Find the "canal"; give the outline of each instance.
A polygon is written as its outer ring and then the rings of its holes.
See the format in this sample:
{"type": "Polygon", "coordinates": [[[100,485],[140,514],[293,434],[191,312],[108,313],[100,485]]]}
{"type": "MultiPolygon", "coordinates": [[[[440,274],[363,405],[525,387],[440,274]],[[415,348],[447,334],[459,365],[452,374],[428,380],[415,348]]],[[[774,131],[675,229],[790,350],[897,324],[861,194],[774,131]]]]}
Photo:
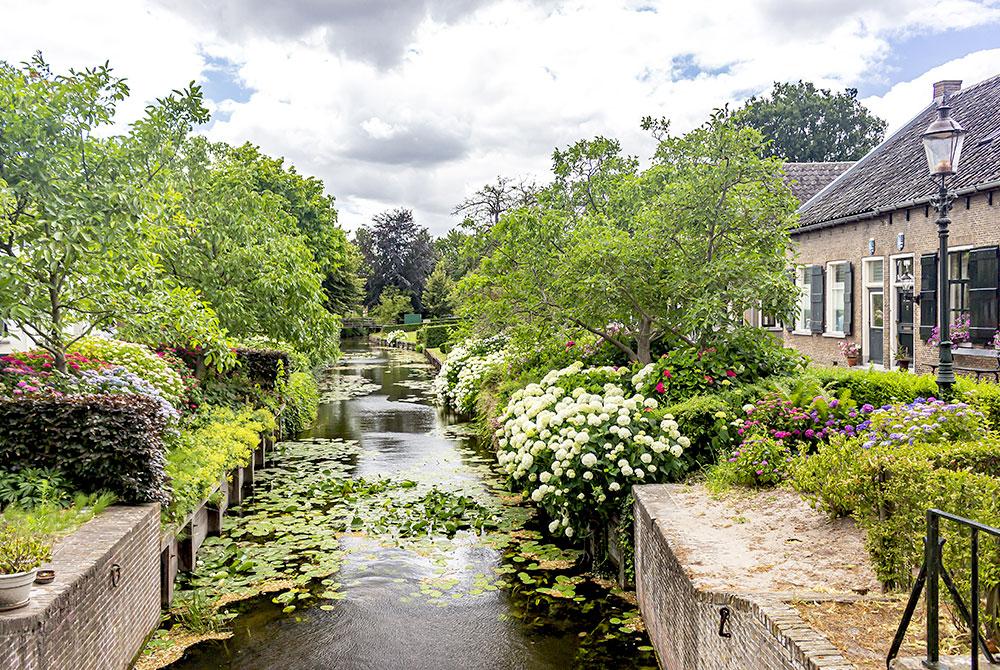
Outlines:
{"type": "Polygon", "coordinates": [[[260,476],[253,498],[228,522],[221,538],[211,538],[186,589],[231,601],[225,626],[231,638],[197,643],[169,668],[176,670],[234,669],[475,669],[656,668],[656,663],[632,597],[575,566],[581,554],[573,547],[550,544],[532,510],[504,492],[489,455],[480,449],[469,426],[436,408],[429,388],[435,370],[418,353],[344,342],[344,358],[321,377],[323,396],[317,423],[308,433],[279,447],[275,464],[260,476]]]}

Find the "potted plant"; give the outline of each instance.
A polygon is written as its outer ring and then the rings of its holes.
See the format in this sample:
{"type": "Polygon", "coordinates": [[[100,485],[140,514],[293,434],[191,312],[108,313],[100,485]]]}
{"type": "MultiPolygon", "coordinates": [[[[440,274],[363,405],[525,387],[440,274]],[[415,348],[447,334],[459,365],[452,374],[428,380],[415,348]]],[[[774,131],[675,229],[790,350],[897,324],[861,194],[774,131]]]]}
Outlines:
{"type": "Polygon", "coordinates": [[[850,367],[857,366],[860,360],[861,352],[860,346],[856,342],[844,340],[840,344],[840,349],[850,367]]]}
{"type": "Polygon", "coordinates": [[[905,347],[899,347],[896,352],[896,356],[895,357],[898,368],[905,371],[908,370],[912,359],[910,351],[905,347]]]}
{"type": "Polygon", "coordinates": [[[50,558],[50,547],[49,543],[31,532],[12,524],[0,521],[0,611],[15,609],[27,605],[30,599],[30,592],[39,567],[50,558]]]}

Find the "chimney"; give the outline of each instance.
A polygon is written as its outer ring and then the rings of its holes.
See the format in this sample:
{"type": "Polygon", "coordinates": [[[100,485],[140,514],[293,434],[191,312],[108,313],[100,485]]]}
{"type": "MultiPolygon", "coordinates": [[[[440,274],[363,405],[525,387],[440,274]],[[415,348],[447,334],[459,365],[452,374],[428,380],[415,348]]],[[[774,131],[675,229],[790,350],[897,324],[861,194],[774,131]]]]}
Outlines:
{"type": "Polygon", "coordinates": [[[933,84],[933,100],[941,102],[945,96],[950,96],[961,89],[962,81],[960,80],[942,80],[933,84]]]}

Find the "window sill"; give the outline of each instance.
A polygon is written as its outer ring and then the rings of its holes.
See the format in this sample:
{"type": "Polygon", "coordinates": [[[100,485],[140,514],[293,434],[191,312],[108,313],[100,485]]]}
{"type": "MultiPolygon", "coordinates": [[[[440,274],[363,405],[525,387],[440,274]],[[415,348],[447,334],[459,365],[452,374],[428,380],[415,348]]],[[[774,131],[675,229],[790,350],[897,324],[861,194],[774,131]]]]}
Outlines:
{"type": "Polygon", "coordinates": [[[824,337],[843,339],[847,337],[846,333],[840,332],[825,332],[821,335],[824,337]]]}
{"type": "Polygon", "coordinates": [[[772,327],[762,327],[763,330],[770,332],[780,332],[785,329],[779,326],[774,326],[772,327]]]}
{"type": "Polygon", "coordinates": [[[791,335],[806,336],[811,336],[816,334],[809,330],[799,330],[797,329],[792,331],[791,335]]]}

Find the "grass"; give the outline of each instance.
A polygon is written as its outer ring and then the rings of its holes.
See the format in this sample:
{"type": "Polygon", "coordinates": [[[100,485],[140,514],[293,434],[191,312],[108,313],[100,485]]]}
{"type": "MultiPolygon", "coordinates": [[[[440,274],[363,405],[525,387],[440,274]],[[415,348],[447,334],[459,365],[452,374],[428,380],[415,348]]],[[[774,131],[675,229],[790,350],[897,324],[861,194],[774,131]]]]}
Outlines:
{"type": "Polygon", "coordinates": [[[78,493],[74,497],[72,504],[68,506],[50,502],[42,503],[29,510],[12,505],[5,509],[1,515],[4,520],[14,525],[23,527],[35,534],[55,538],[69,534],[85,523],[98,515],[114,502],[114,495],[109,493],[89,494],[78,493]]]}

